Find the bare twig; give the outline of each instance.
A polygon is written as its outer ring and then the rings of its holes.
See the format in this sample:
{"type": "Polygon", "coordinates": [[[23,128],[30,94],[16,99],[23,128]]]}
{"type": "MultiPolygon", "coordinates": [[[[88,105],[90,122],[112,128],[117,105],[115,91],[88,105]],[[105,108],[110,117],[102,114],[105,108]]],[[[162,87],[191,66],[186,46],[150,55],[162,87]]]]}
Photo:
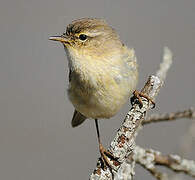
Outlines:
{"type": "Polygon", "coordinates": [[[166,166],[173,170],[173,171],[180,172],[184,172],[184,173],[189,175],[193,177],[195,177],[195,162],[192,160],[182,159],[180,156],[176,155],[166,155],[168,156],[164,155],[160,154],[161,155],[156,155],[155,158],[156,164],[166,166]]]}
{"type": "Polygon", "coordinates": [[[156,114],[152,115],[148,118],[143,121],[142,123],[143,125],[152,123],[154,122],[169,121],[175,120],[183,118],[188,118],[190,119],[195,118],[195,109],[193,108],[188,109],[183,111],[179,111],[170,113],[162,114],[156,114]]]}
{"type": "Polygon", "coordinates": [[[166,78],[167,72],[169,69],[172,63],[172,61],[173,55],[171,51],[168,47],[164,47],[163,60],[161,64],[160,63],[160,67],[159,69],[156,73],[156,77],[157,75],[161,80],[162,81],[164,82],[165,78],[166,78]]]}
{"type": "MultiPolygon", "coordinates": [[[[135,138],[140,126],[146,115],[146,111],[150,109],[150,102],[142,96],[143,107],[140,110],[139,104],[134,104],[133,106],[127,114],[123,122],[114,139],[110,145],[109,150],[118,160],[119,164],[109,159],[112,166],[112,173],[110,168],[102,168],[101,161],[98,161],[97,166],[90,178],[92,180],[108,180],[113,179],[113,174],[115,175],[115,179],[121,179],[132,180],[134,175],[134,166],[135,162],[133,159],[130,163],[126,163],[127,157],[131,156],[135,146],[135,138]]],[[[170,56],[170,51],[167,49],[164,50],[165,56],[164,54],[163,62],[160,67],[160,69],[157,73],[158,76],[150,76],[147,82],[141,92],[150,97],[154,101],[156,95],[157,95],[162,84],[161,80],[165,79],[167,71],[171,64],[172,60],[172,56],[170,56]],[[169,58],[168,65],[166,62],[169,58]]]]}
{"type": "Polygon", "coordinates": [[[177,172],[182,172],[189,175],[193,177],[195,177],[195,162],[191,160],[183,159],[180,156],[176,155],[162,155],[162,153],[158,151],[151,149],[146,150],[136,145],[134,153],[133,158],[136,162],[137,163],[141,165],[146,169],[150,171],[158,180],[158,174],[161,178],[161,175],[165,177],[166,176],[167,178],[167,175],[163,175],[157,171],[155,165],[159,165],[167,167],[177,172]]]}
{"type": "Polygon", "coordinates": [[[195,112],[194,115],[194,119],[193,119],[191,124],[188,128],[187,132],[182,136],[181,141],[180,148],[181,146],[181,152],[186,154],[190,154],[193,150],[193,144],[195,137],[195,112]]]}
{"type": "Polygon", "coordinates": [[[155,151],[149,152],[152,150],[146,150],[138,146],[136,146],[132,157],[136,163],[140,164],[140,165],[151,173],[156,179],[161,180],[168,180],[168,175],[165,173],[163,173],[159,172],[155,166],[155,154],[153,152],[155,151]]]}
{"type": "Polygon", "coordinates": [[[150,167],[144,165],[146,164],[141,164],[141,162],[139,162],[140,165],[151,173],[151,175],[152,175],[158,180],[168,180],[169,179],[166,173],[163,173],[157,170],[158,169],[154,167],[156,166],[150,167]]]}

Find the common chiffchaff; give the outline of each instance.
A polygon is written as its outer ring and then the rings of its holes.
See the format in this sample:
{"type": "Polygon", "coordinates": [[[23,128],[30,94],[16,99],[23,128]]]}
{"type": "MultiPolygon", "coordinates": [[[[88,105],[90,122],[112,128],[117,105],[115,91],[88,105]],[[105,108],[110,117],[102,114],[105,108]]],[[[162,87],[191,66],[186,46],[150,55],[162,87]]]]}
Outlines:
{"type": "Polygon", "coordinates": [[[68,95],[70,100],[75,108],[75,110],[72,121],[72,126],[74,127],[80,125],[86,118],[91,118],[96,120],[96,128],[98,132],[98,138],[100,146],[100,152],[103,157],[104,155],[103,148],[100,142],[97,119],[102,118],[109,118],[115,115],[125,103],[133,92],[135,90],[138,78],[138,74],[136,58],[134,50],[127,47],[120,41],[119,37],[113,28],[108,25],[105,20],[94,18],[82,18],[74,21],[67,26],[66,32],[59,36],[54,36],[50,37],[50,40],[58,41],[63,44],[66,52],[70,71],[69,76],[69,82],[68,95]]]}

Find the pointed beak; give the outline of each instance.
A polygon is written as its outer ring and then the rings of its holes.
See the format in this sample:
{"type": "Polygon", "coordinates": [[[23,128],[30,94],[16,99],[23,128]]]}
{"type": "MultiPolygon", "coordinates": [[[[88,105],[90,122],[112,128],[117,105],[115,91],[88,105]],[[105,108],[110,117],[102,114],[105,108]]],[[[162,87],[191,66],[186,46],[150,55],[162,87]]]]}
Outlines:
{"type": "Polygon", "coordinates": [[[69,43],[69,39],[67,37],[63,36],[52,36],[48,38],[50,39],[48,40],[58,41],[64,43],[69,43]]]}

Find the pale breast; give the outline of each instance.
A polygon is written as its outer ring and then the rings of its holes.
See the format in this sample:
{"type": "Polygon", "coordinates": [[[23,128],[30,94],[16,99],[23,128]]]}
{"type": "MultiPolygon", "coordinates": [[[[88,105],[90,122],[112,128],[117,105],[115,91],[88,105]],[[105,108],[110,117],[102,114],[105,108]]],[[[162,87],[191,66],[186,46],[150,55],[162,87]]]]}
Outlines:
{"type": "Polygon", "coordinates": [[[83,114],[85,116],[89,118],[109,118],[115,115],[119,111],[122,106],[128,99],[128,98],[135,89],[137,82],[138,77],[136,60],[135,55],[133,50],[130,50],[124,47],[124,53],[119,56],[109,58],[111,59],[98,60],[94,62],[94,59],[87,58],[83,59],[72,59],[69,53],[68,57],[69,63],[69,68],[71,69],[70,80],[68,91],[68,95],[70,100],[74,106],[76,110],[83,114]]]}
{"type": "Polygon", "coordinates": [[[128,99],[128,98],[135,89],[137,82],[137,75],[138,77],[136,60],[132,58],[135,55],[129,51],[118,59],[111,61],[97,61],[95,65],[89,61],[86,64],[86,61],[78,67],[78,63],[76,68],[72,68],[70,82],[68,90],[68,95],[70,100],[74,106],[76,110],[83,114],[85,116],[89,118],[109,118],[115,115],[120,109],[128,99]]]}

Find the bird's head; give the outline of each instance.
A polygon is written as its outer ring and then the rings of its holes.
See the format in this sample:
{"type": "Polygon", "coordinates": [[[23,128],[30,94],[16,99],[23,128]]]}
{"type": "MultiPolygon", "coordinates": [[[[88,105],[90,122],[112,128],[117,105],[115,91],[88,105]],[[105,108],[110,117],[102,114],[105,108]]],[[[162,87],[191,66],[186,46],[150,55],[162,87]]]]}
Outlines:
{"type": "Polygon", "coordinates": [[[67,27],[65,32],[60,36],[52,36],[48,39],[61,42],[64,46],[69,52],[73,52],[77,54],[80,54],[89,56],[93,56],[97,58],[102,56],[106,56],[110,54],[112,54],[122,48],[122,44],[117,34],[103,19],[91,18],[82,18],[84,19],[79,19],[74,21],[70,24],[67,27]]]}

